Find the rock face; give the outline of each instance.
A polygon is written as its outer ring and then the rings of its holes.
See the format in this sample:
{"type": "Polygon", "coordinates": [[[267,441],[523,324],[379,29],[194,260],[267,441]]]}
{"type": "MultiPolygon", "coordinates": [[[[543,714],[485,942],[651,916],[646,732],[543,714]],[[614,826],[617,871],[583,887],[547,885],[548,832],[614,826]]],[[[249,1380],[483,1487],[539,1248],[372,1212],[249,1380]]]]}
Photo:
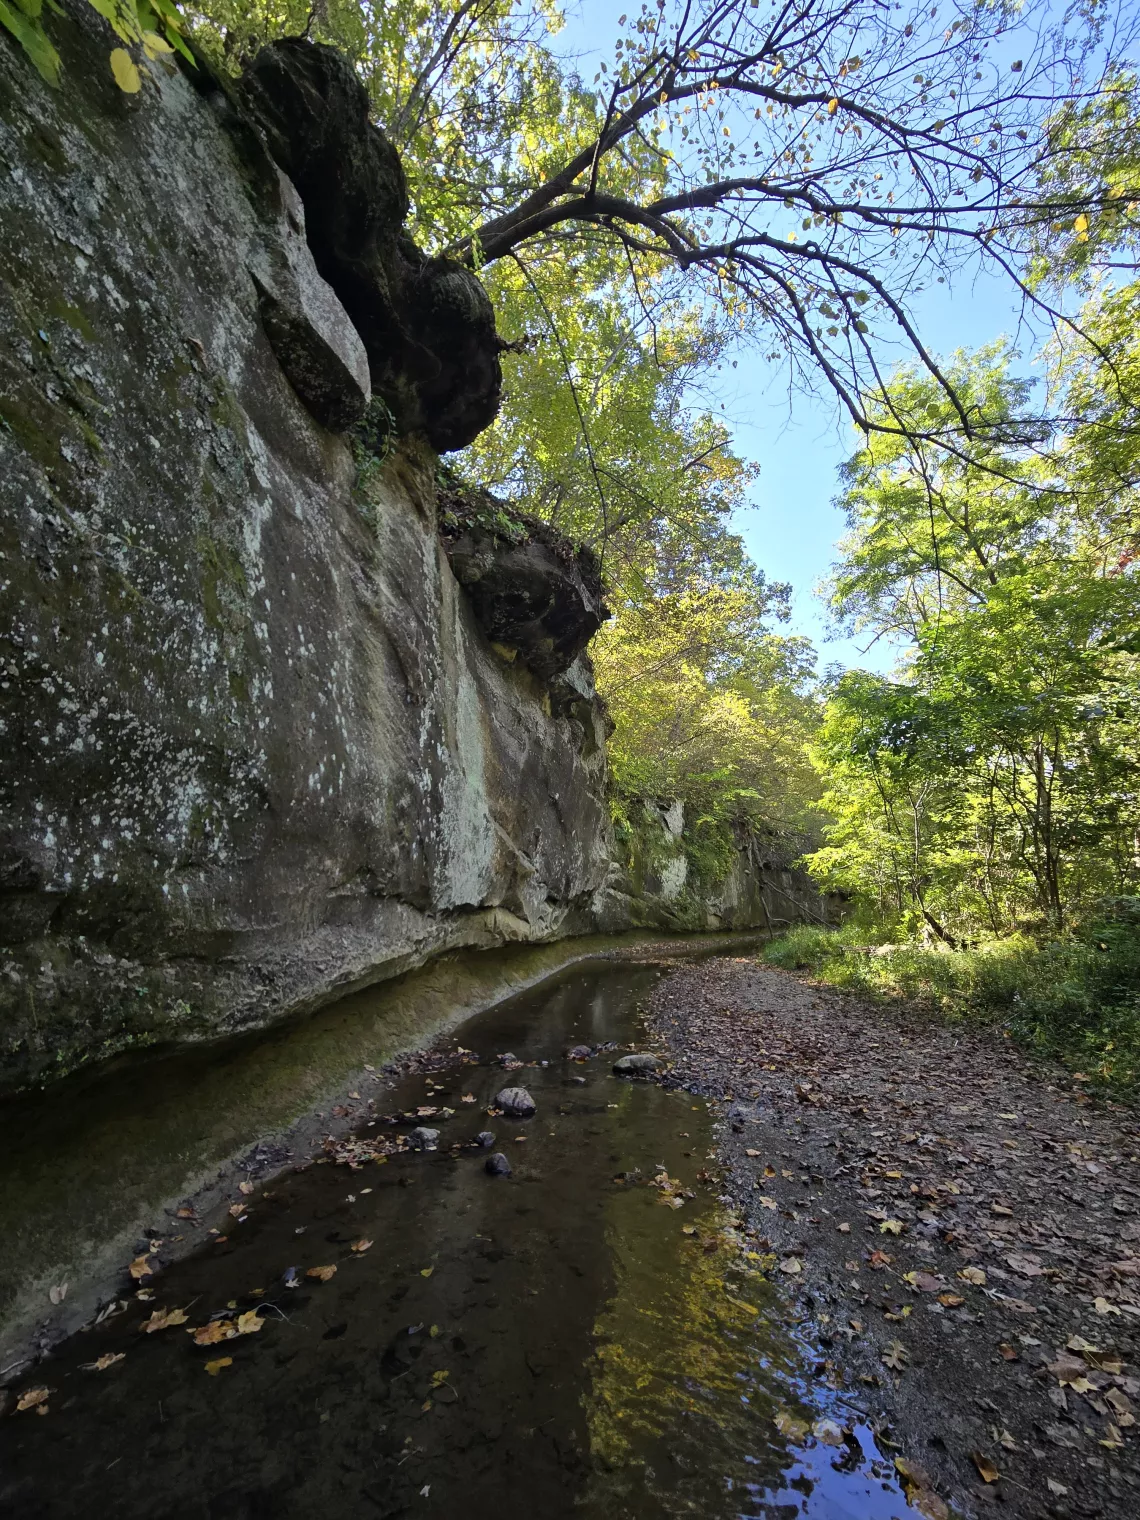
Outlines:
{"type": "Polygon", "coordinates": [[[287,43],[264,54],[242,99],[179,71],[125,97],[108,77],[103,23],[77,4],[57,29],[68,88],[52,92],[0,34],[0,982],[0,1088],[12,1088],[139,1043],[196,1039],[267,1023],[455,947],[549,938],[589,926],[588,905],[607,872],[603,721],[584,660],[572,660],[553,686],[493,650],[438,541],[434,447],[454,447],[492,416],[498,392],[497,342],[486,298],[474,276],[420,255],[401,232],[404,186],[392,149],[367,122],[352,73],[325,50],[287,43]],[[371,389],[383,397],[402,435],[387,458],[359,469],[341,429],[362,413],[371,389]]]}
{"type": "Polygon", "coordinates": [[[791,863],[798,852],[795,842],[773,835],[762,835],[743,828],[735,831],[729,864],[714,882],[699,880],[689,862],[683,805],[677,800],[666,806],[646,801],[635,813],[632,833],[618,844],[605,884],[593,901],[597,927],[611,932],[641,927],[677,931],[702,931],[754,929],[780,931],[795,923],[837,923],[844,906],[838,897],[822,896],[807,872],[791,863]]]}
{"type": "Polygon", "coordinates": [[[433,447],[443,452],[464,446],[494,419],[499,406],[502,379],[493,310],[482,284],[468,269],[442,258],[428,258],[401,232],[409,202],[400,158],[379,127],[368,121],[368,97],[347,59],[336,50],[295,37],[263,48],[241,81],[240,105],[262,132],[274,160],[296,188],[305,206],[308,240],[319,272],[338,294],[367,351],[374,389],[384,395],[402,430],[422,430],[433,447]]]}
{"type": "Polygon", "coordinates": [[[588,548],[573,549],[543,522],[513,512],[487,492],[449,492],[441,499],[443,539],[453,573],[468,593],[475,615],[491,640],[543,678],[563,677],[610,614],[604,603],[600,571],[596,558],[588,548]]]}

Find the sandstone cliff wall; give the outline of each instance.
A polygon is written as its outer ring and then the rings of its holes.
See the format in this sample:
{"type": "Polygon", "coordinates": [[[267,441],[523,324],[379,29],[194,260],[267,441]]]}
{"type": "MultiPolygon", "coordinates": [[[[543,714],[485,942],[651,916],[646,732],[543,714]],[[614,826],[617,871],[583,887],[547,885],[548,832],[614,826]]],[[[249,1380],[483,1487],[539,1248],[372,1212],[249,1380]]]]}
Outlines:
{"type": "Polygon", "coordinates": [[[67,89],[52,92],[0,33],[0,944],[0,1089],[32,1082],[139,1042],[194,1038],[261,1024],[457,946],[554,937],[589,922],[585,907],[606,873],[603,733],[584,660],[548,680],[493,651],[438,541],[434,445],[456,447],[494,415],[500,374],[490,306],[473,276],[420,256],[398,228],[406,205],[398,163],[355,99],[331,100],[327,71],[258,81],[263,97],[247,110],[207,77],[176,69],[128,98],[106,73],[106,40],[78,9],[59,31],[67,89]],[[309,91],[322,157],[289,164],[314,197],[329,163],[353,160],[359,180],[346,199],[304,198],[281,167],[309,91]],[[376,389],[401,436],[362,474],[342,429],[358,419],[376,389]],[[353,239],[360,257],[346,275],[343,244],[353,239]]]}
{"type": "Polygon", "coordinates": [[[843,903],[837,895],[823,895],[806,871],[792,863],[798,852],[794,842],[775,835],[763,835],[743,826],[735,829],[727,868],[719,859],[709,868],[698,832],[686,826],[685,809],[679,800],[667,806],[647,800],[630,806],[630,824],[618,833],[607,878],[593,901],[597,925],[611,932],[634,928],[653,928],[678,932],[754,929],[776,933],[795,923],[834,924],[842,917],[843,903]]]}

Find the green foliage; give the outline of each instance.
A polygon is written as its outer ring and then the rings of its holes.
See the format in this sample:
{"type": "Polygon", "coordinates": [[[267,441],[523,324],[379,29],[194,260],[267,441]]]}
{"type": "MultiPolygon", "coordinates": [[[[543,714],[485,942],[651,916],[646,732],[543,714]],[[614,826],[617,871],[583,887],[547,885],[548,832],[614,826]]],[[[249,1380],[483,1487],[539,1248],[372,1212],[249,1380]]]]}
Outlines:
{"type": "Polygon", "coordinates": [[[1040,1054],[1062,1058],[1075,1069],[1115,1093],[1135,1097],[1140,1089],[1140,898],[1103,900],[1073,934],[1041,941],[1012,935],[968,950],[927,949],[912,943],[884,943],[858,923],[833,931],[798,927],[765,948],[768,963],[809,974],[824,982],[885,1000],[901,1000],[949,1018],[994,1026],[1040,1054]]]}
{"type": "MultiPolygon", "coordinates": [[[[1083,479],[1100,444],[1083,422],[1059,439],[1024,434],[1013,422],[1026,388],[1008,375],[1009,353],[999,346],[955,359],[947,372],[961,400],[974,411],[982,445],[970,458],[931,458],[911,436],[876,437],[846,467],[844,500],[850,527],[831,586],[832,608],[854,628],[877,637],[902,631],[912,643],[896,680],[850,672],[834,686],[814,756],[829,785],[823,801],[832,819],[811,867],[823,880],[873,899],[879,908],[945,939],[1064,922],[1069,911],[1106,892],[1130,892],[1140,876],[1134,843],[1140,823],[1140,585],[1132,560],[1137,507],[1126,491],[1088,490],[1083,479]]],[[[952,401],[929,379],[903,371],[893,385],[888,404],[913,426],[952,401]]]]}
{"type": "MultiPolygon", "coordinates": [[[[177,51],[193,63],[193,58],[182,37],[182,17],[174,0],[87,0],[127,46],[113,49],[108,56],[109,67],[116,84],[126,93],[135,93],[142,87],[138,62],[152,63],[177,51]]],[[[0,0],[0,23],[12,34],[43,78],[55,88],[60,85],[61,65],[60,57],[43,24],[45,0],[0,0]]],[[[48,10],[59,17],[65,13],[53,0],[46,0],[48,10]]]]}

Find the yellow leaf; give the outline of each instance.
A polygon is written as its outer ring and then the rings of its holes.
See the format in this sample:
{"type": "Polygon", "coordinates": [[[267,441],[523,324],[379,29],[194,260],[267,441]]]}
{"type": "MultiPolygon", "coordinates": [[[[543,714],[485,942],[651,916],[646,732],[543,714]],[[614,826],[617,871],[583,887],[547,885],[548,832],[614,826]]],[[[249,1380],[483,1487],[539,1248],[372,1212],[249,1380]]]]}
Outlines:
{"type": "Polygon", "coordinates": [[[241,1335],[259,1332],[264,1323],[264,1319],[258,1315],[257,1310],[250,1310],[238,1316],[237,1323],[237,1333],[241,1335]]]}
{"type": "Polygon", "coordinates": [[[152,1275],[153,1271],[148,1261],[148,1253],[144,1253],[133,1260],[128,1269],[132,1278],[138,1280],[148,1275],[152,1275]]]}
{"type": "Polygon", "coordinates": [[[238,1333],[231,1320],[214,1320],[203,1326],[191,1331],[196,1345],[204,1346],[218,1343],[233,1337],[238,1333]]]}
{"type": "Polygon", "coordinates": [[[124,48],[115,48],[110,55],[110,68],[116,83],[124,93],[138,93],[141,88],[141,79],[137,68],[130,54],[124,48]]]}
{"type": "Polygon", "coordinates": [[[880,1224],[880,1233],[888,1233],[897,1236],[903,1232],[904,1226],[903,1222],[897,1219],[887,1219],[880,1224]]]}
{"type": "Polygon", "coordinates": [[[432,1378],[432,1387],[437,1388],[443,1386],[447,1381],[450,1375],[449,1370],[441,1369],[433,1373],[432,1378]]]}
{"type": "Polygon", "coordinates": [[[174,50],[162,36],[153,31],[142,31],[141,40],[148,58],[154,59],[161,54],[173,55],[174,50]]]}
{"type": "Polygon", "coordinates": [[[210,1375],[216,1377],[222,1368],[233,1365],[233,1358],[228,1356],[208,1361],[204,1364],[206,1372],[210,1375]]]}
{"type": "Polygon", "coordinates": [[[1086,214],[1081,214],[1076,219],[1074,225],[1074,229],[1078,234],[1083,233],[1087,233],[1089,226],[1089,220],[1086,214]]]}
{"type": "Polygon", "coordinates": [[[778,1210],[778,1203],[776,1199],[765,1195],[761,1195],[758,1200],[762,1207],[771,1210],[778,1210]]]}
{"type": "Polygon", "coordinates": [[[984,1285],[987,1279],[984,1270],[972,1266],[968,1266],[957,1273],[958,1277],[967,1282],[978,1286],[984,1285]]]}
{"type": "Polygon", "coordinates": [[[105,1353],[92,1363],[84,1364],[84,1370],[92,1370],[101,1371],[105,1370],[119,1361],[125,1359],[125,1353],[105,1353]]]}
{"type": "Polygon", "coordinates": [[[991,1459],[980,1452],[972,1452],[971,1457],[980,1475],[985,1483],[990,1484],[997,1482],[1000,1476],[999,1470],[991,1459]]]}
{"type": "Polygon", "coordinates": [[[433,1266],[421,1270],[420,1275],[425,1278],[430,1278],[434,1270],[433,1266]]]}
{"type": "Polygon", "coordinates": [[[834,98],[829,101],[827,109],[829,115],[834,116],[838,109],[839,104],[838,99],[834,98]]]}
{"type": "Polygon", "coordinates": [[[45,1387],[39,1387],[26,1390],[19,1398],[16,1407],[17,1412],[21,1412],[31,1408],[42,1406],[46,1407],[46,1402],[50,1395],[50,1390],[45,1387]]]}
{"type": "Polygon", "coordinates": [[[188,1315],[182,1310],[176,1308],[168,1311],[158,1309],[152,1312],[151,1317],[140,1327],[148,1334],[185,1323],[188,1315]]]}

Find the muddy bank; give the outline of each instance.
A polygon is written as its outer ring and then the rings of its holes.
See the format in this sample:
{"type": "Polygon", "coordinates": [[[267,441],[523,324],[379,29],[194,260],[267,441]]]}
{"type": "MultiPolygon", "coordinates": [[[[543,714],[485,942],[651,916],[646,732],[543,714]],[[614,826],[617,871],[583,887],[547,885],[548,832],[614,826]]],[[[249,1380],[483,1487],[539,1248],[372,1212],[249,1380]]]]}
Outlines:
{"type": "Polygon", "coordinates": [[[0,1144],[6,1162],[0,1172],[0,1369],[37,1352],[85,1322],[110,1293],[141,1238],[163,1237],[165,1260],[191,1249],[194,1237],[172,1226],[174,1211],[188,1201],[204,1214],[248,1176],[264,1178],[329,1134],[346,1132],[360,1104],[349,1093],[369,1094],[376,1071],[402,1054],[422,1048],[466,1018],[586,958],[637,956],[652,946],[654,956],[686,955],[749,940],[715,935],[666,938],[592,935],[551,945],[455,955],[268,1032],[181,1051],[122,1059],[112,1068],[73,1077],[46,1092],[0,1101],[0,1144]],[[51,1296],[63,1284],[68,1290],[60,1303],[51,1296]]]}
{"type": "Polygon", "coordinates": [[[1135,1112],[1090,1102],[1065,1073],[1040,1069],[1001,1041],[862,1003],[744,959],[717,959],[679,970],[655,990],[648,1016],[675,1063],[669,1080],[718,1100],[718,1144],[725,1194],[768,1243],[774,1268],[816,1328],[820,1378],[854,1399],[907,1463],[919,1463],[939,1493],[970,1515],[994,1505],[1025,1520],[1084,1515],[1130,1520],[1140,1505],[1136,1409],[1140,1401],[1140,1129],[1135,1112]]]}

